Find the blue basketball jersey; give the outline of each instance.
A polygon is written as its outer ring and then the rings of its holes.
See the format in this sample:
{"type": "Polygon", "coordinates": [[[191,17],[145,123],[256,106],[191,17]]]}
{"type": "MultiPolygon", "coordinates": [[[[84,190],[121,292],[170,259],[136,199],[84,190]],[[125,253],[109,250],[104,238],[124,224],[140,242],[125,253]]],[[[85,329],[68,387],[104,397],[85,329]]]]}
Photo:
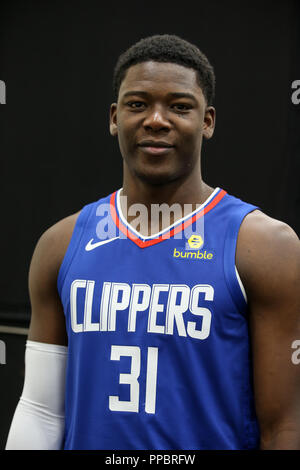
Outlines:
{"type": "Polygon", "coordinates": [[[185,214],[172,225],[155,236],[143,237],[128,223],[120,208],[120,190],[83,208],[80,213],[58,275],[58,289],[64,309],[68,336],[68,359],[66,377],[65,428],[64,449],[160,450],[193,449],[255,449],[259,447],[259,430],[254,406],[251,357],[246,295],[235,265],[236,242],[241,223],[247,214],[257,208],[230,195],[217,187],[210,197],[196,210],[185,214]]]}

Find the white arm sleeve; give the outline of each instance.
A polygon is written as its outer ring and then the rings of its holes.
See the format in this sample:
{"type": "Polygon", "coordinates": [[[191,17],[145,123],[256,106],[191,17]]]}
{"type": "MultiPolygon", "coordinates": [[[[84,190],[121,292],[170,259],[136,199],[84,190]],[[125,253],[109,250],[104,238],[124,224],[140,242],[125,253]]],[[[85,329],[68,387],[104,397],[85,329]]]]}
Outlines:
{"type": "Polygon", "coordinates": [[[9,433],[5,449],[10,450],[59,450],[62,448],[64,433],[65,376],[67,353],[67,347],[58,345],[43,343],[27,340],[25,354],[25,379],[22,393],[14,414],[9,433]]]}

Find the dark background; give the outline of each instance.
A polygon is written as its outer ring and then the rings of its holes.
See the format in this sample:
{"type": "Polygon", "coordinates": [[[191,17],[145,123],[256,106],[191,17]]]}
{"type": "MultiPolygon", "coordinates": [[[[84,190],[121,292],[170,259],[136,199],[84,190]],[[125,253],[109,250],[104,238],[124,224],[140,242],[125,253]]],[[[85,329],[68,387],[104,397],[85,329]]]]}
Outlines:
{"type": "MultiPolygon", "coordinates": [[[[232,194],[258,206],[269,215],[286,222],[300,235],[299,155],[300,151],[300,105],[292,104],[292,82],[300,78],[300,8],[297,0],[236,1],[198,0],[177,4],[171,1],[148,2],[136,1],[129,2],[27,1],[10,0],[0,2],[0,79],[6,82],[6,104],[0,107],[0,133],[1,217],[0,326],[28,327],[30,314],[27,280],[29,264],[37,240],[46,229],[58,220],[78,210],[84,205],[110,193],[122,185],[122,163],[117,141],[110,136],[108,127],[109,107],[112,100],[112,71],[119,54],[141,38],[154,34],[176,34],[196,44],[208,57],[215,69],[217,80],[215,105],[217,112],[216,130],[213,139],[203,144],[202,169],[204,180],[212,186],[220,186],[232,194]]],[[[24,354],[26,335],[4,334],[0,331],[0,339],[6,342],[6,364],[0,366],[0,448],[4,447],[12,415],[22,389],[24,373],[24,354]]]]}

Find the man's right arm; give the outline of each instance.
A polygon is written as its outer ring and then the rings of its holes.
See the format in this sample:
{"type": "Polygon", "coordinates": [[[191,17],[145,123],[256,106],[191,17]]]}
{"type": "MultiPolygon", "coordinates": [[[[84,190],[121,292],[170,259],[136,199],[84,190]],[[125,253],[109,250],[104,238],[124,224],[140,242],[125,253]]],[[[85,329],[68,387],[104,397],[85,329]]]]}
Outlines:
{"type": "Polygon", "coordinates": [[[31,319],[29,331],[28,340],[67,346],[67,338],[63,308],[60,299],[57,289],[57,279],[59,270],[71,238],[78,213],[60,221],[48,229],[40,238],[35,248],[32,258],[29,270],[29,291],[31,306],[31,319]]]}
{"type": "Polygon", "coordinates": [[[38,241],[33,254],[29,271],[29,290],[31,306],[31,320],[25,354],[25,372],[24,387],[11,424],[6,446],[6,450],[33,449],[38,450],[54,450],[62,448],[64,431],[64,411],[65,373],[67,354],[67,336],[63,309],[57,289],[57,278],[60,267],[72,235],[79,212],[60,221],[45,231],[38,241]]]}

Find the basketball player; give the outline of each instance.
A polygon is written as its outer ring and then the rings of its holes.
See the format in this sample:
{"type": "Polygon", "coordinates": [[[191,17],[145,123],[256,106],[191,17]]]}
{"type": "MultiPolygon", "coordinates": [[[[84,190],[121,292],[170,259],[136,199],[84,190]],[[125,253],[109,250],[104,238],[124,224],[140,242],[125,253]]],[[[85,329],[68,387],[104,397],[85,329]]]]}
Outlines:
{"type": "Polygon", "coordinates": [[[110,133],[118,139],[123,161],[124,176],[122,188],[53,225],[39,239],[31,262],[29,280],[32,315],[25,357],[25,377],[24,388],[11,425],[6,449],[300,449],[300,371],[291,359],[293,341],[300,338],[300,240],[289,226],[266,215],[258,208],[228,194],[224,189],[209,187],[201,177],[201,142],[212,137],[215,125],[214,92],[214,72],[206,57],[193,45],[172,34],[144,38],[119,57],[113,78],[117,98],[110,108],[110,133]],[[168,207],[176,205],[182,208],[181,216],[175,214],[168,225],[162,216],[153,222],[152,208],[164,203],[168,207]],[[136,203],[146,209],[147,217],[141,218],[138,229],[133,223],[136,219],[130,210],[136,203]],[[108,235],[103,238],[104,224],[108,235]]]}

